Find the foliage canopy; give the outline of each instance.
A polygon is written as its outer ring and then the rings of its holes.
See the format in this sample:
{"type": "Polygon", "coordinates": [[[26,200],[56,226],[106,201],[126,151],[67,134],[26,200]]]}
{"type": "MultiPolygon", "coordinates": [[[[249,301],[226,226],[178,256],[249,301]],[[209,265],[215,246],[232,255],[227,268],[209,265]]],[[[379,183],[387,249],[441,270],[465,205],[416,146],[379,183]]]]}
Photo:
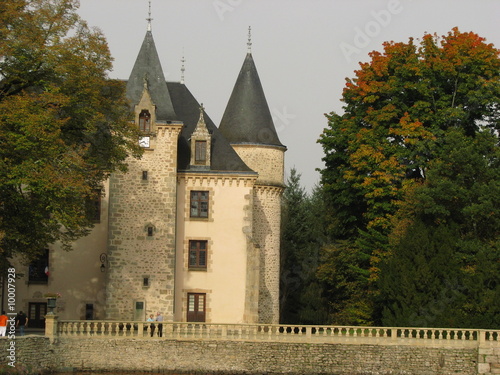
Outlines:
{"type": "Polygon", "coordinates": [[[96,198],[102,183],[113,170],[126,168],[125,160],[128,155],[139,156],[140,150],[136,143],[136,131],[130,122],[129,108],[124,95],[124,83],[108,79],[107,74],[113,64],[105,39],[100,31],[89,27],[76,13],[79,3],[75,0],[13,0],[0,3],[0,250],[4,259],[16,254],[25,254],[29,258],[37,255],[50,244],[60,240],[66,247],[75,239],[87,233],[93,224],[86,214],[86,202],[96,198]]]}
{"type": "MultiPolygon", "coordinates": [[[[381,319],[380,303],[392,303],[394,316],[385,309],[386,321],[393,323],[395,315],[407,319],[410,315],[402,301],[391,298],[401,292],[402,280],[409,271],[399,264],[399,272],[389,270],[397,258],[404,263],[413,257],[447,265],[458,278],[449,283],[460,285],[465,296],[477,302],[483,297],[497,295],[496,281],[479,271],[480,267],[493,271],[487,261],[498,255],[500,202],[498,182],[500,178],[499,152],[500,116],[500,64],[499,51],[474,32],[463,33],[456,28],[443,37],[427,34],[420,40],[384,43],[382,52],[371,52],[371,62],[361,63],[353,79],[348,79],[343,92],[344,114],[327,114],[328,126],[318,139],[324,150],[325,169],[321,170],[322,185],[327,196],[329,233],[335,241],[323,251],[332,266],[323,263],[321,270],[326,290],[334,290],[334,277],[349,281],[350,295],[370,295],[375,303],[372,318],[381,319]],[[441,243],[447,244],[446,251],[454,256],[454,261],[448,263],[441,258],[425,258],[424,253],[441,243]],[[492,287],[479,293],[472,280],[481,280],[492,287]],[[417,232],[428,240],[412,242],[417,232]],[[404,255],[411,246],[417,253],[404,255]],[[441,227],[437,235],[432,230],[441,227]]],[[[455,320],[467,325],[473,315],[464,305],[460,308],[463,314],[455,320]]],[[[332,294],[328,297],[338,306],[349,306],[347,297],[332,294]]],[[[366,314],[366,305],[349,314],[351,322],[366,314]]],[[[423,293],[429,297],[438,288],[434,285],[423,293]]],[[[443,280],[433,269],[434,280],[443,280]]],[[[417,302],[416,294],[410,297],[417,302]]]]}

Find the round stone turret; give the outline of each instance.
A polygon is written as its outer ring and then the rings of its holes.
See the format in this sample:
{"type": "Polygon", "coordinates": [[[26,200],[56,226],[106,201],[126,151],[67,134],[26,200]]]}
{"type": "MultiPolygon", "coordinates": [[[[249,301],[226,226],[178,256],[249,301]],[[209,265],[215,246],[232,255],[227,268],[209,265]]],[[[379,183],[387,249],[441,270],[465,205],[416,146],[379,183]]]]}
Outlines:
{"type": "Polygon", "coordinates": [[[259,323],[279,323],[280,230],[281,222],[281,197],[284,186],[284,153],[287,149],[279,140],[257,71],[250,51],[246,57],[220,124],[219,130],[231,144],[242,160],[259,175],[253,190],[253,227],[252,236],[253,240],[260,250],[259,303],[259,323]]]}

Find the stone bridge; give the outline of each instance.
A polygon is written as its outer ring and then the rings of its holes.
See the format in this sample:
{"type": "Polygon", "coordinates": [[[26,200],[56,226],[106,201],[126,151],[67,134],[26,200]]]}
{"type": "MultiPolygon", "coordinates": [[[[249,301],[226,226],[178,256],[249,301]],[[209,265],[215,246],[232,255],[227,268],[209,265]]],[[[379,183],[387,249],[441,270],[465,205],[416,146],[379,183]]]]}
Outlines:
{"type": "MultiPolygon", "coordinates": [[[[204,374],[315,374],[346,374],[369,375],[396,374],[435,375],[500,374],[500,330],[436,328],[381,327],[302,325],[222,324],[171,322],[155,323],[132,321],[59,321],[55,315],[47,315],[45,336],[30,336],[18,337],[13,340],[17,366],[24,366],[31,371],[155,371],[163,373],[204,374]]],[[[0,349],[8,353],[11,340],[0,340],[0,349]]],[[[6,369],[9,362],[1,362],[6,369]]]]}

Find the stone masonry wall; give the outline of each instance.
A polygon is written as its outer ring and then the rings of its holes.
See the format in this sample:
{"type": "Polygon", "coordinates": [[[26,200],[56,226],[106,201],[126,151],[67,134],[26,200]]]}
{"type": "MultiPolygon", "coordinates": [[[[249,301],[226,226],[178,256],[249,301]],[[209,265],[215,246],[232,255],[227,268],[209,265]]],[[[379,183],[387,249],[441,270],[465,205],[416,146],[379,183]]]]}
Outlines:
{"type": "Polygon", "coordinates": [[[275,324],[279,322],[279,288],[280,254],[281,198],[284,185],[284,156],[285,148],[276,146],[233,144],[234,149],[246,164],[259,174],[254,188],[253,199],[253,240],[260,250],[259,304],[258,313],[260,323],[271,323],[275,324]]]}
{"type": "MultiPolygon", "coordinates": [[[[449,375],[453,374],[468,375],[477,374],[478,349],[474,348],[432,348],[417,346],[396,346],[325,344],[218,341],[138,339],[61,338],[51,345],[47,338],[34,336],[17,339],[17,360],[16,365],[21,368],[30,366],[32,370],[48,370],[119,371],[131,370],[169,372],[184,372],[220,374],[253,374],[328,375],[342,374],[359,375],[449,375]]],[[[0,339],[0,350],[7,352],[8,339],[0,339]]],[[[2,356],[0,366],[6,367],[5,356],[2,356]]]]}
{"type": "Polygon", "coordinates": [[[110,192],[108,257],[109,263],[106,306],[107,319],[145,320],[147,315],[161,310],[166,320],[173,320],[174,292],[175,239],[177,141],[181,127],[177,125],[158,126],[150,149],[146,149],[141,160],[131,159],[128,165],[128,173],[114,173],[110,179],[110,192]],[[136,311],[137,302],[142,303],[144,311],[136,311]],[[148,282],[143,282],[146,277],[148,282]]]}
{"type": "Polygon", "coordinates": [[[275,187],[255,186],[253,199],[254,213],[253,235],[254,239],[260,246],[260,268],[259,291],[259,323],[277,324],[279,321],[279,289],[280,267],[280,241],[281,219],[281,198],[282,188],[275,187]]]}
{"type": "Polygon", "coordinates": [[[275,185],[282,186],[284,183],[284,154],[285,148],[283,147],[274,146],[234,144],[233,147],[244,162],[253,170],[259,173],[257,184],[266,185],[275,185]]]}
{"type": "Polygon", "coordinates": [[[55,367],[53,353],[53,348],[50,344],[48,337],[38,336],[24,336],[13,339],[6,337],[0,337],[0,351],[2,354],[0,357],[0,374],[37,374],[52,371],[55,367]]]}

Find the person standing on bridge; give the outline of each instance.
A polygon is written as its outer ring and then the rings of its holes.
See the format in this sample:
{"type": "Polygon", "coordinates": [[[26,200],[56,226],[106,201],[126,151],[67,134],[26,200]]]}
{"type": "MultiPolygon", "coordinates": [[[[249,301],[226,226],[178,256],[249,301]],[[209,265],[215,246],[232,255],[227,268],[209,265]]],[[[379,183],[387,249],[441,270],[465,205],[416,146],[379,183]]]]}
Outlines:
{"type": "Polygon", "coordinates": [[[2,315],[0,315],[0,336],[6,336],[6,332],[8,319],[9,319],[5,313],[5,311],[2,311],[2,315]]]}
{"type": "Polygon", "coordinates": [[[155,336],[154,335],[155,327],[155,323],[154,325],[155,319],[154,314],[150,314],[150,316],[147,320],[147,322],[151,322],[150,326],[151,332],[151,337],[155,336]]]}
{"type": "Polygon", "coordinates": [[[161,337],[162,337],[162,332],[163,326],[162,321],[163,323],[163,317],[161,313],[162,312],[157,312],[157,314],[156,321],[159,322],[158,327],[158,336],[161,337]]]}
{"type": "Polygon", "coordinates": [[[27,314],[22,313],[24,312],[20,310],[15,319],[16,321],[16,327],[18,327],[20,332],[20,336],[24,336],[25,332],[25,327],[26,327],[28,323],[28,319],[26,315],[27,314]]]}

